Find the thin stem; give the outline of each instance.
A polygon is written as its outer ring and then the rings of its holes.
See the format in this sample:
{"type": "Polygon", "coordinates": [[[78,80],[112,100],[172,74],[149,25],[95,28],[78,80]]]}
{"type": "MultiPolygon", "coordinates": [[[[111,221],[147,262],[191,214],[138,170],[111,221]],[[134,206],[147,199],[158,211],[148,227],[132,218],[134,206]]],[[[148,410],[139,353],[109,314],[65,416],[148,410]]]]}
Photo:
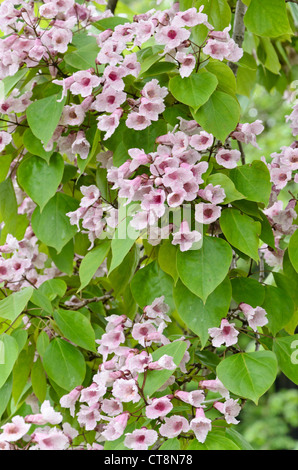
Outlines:
{"type": "MultiPolygon", "coordinates": [[[[247,10],[247,5],[243,4],[241,0],[237,0],[234,22],[233,37],[234,40],[239,47],[242,47],[243,42],[244,38],[245,30],[244,20],[244,16],[247,10]]],[[[236,77],[237,76],[238,66],[236,63],[229,63],[229,65],[235,76],[236,77]]]]}

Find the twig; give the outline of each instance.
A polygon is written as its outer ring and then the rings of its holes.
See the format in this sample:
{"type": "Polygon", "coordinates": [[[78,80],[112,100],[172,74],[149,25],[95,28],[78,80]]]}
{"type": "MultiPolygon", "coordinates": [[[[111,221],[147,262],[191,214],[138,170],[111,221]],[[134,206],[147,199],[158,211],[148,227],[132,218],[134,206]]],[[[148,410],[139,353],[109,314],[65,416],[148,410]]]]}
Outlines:
{"type": "Polygon", "coordinates": [[[106,10],[109,10],[114,14],[118,1],[119,0],[108,0],[108,1],[107,5],[106,10]]]}
{"type": "MultiPolygon", "coordinates": [[[[244,38],[245,30],[244,20],[244,16],[247,10],[247,6],[243,4],[241,0],[237,0],[234,22],[233,37],[234,40],[239,47],[242,47],[243,42],[244,38]]],[[[230,61],[229,65],[235,76],[236,77],[237,75],[238,67],[237,63],[231,63],[230,61]]]]}

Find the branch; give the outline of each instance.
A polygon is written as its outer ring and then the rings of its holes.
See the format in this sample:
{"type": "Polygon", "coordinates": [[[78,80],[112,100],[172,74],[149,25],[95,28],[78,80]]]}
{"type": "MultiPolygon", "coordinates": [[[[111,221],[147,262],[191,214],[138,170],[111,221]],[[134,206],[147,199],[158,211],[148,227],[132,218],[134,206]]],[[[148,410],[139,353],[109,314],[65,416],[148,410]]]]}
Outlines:
{"type": "MultiPolygon", "coordinates": [[[[237,0],[234,21],[233,38],[236,43],[241,48],[243,43],[245,30],[244,20],[244,16],[247,10],[247,6],[243,4],[241,0],[237,0]]],[[[238,66],[236,63],[229,63],[229,65],[235,76],[236,77],[237,76],[238,66]]]]}
{"type": "Polygon", "coordinates": [[[108,0],[108,1],[107,5],[106,10],[109,10],[114,14],[117,4],[118,0],[108,0]]]}

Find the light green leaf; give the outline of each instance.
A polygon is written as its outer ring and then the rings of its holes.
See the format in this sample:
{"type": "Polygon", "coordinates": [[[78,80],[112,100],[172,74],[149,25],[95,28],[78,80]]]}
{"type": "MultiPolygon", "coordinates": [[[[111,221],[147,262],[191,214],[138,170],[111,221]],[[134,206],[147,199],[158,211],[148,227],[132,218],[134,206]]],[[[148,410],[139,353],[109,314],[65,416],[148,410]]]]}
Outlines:
{"type": "Polygon", "coordinates": [[[200,443],[195,439],[188,445],[187,450],[227,450],[235,451],[236,450],[240,450],[240,448],[226,433],[226,431],[217,430],[213,430],[208,433],[207,437],[204,443],[200,443]]]}
{"type": "Polygon", "coordinates": [[[32,367],[31,374],[31,380],[33,391],[33,392],[42,404],[46,397],[47,388],[47,384],[45,372],[43,368],[42,363],[40,357],[38,357],[36,361],[34,363],[32,367]]]}
{"type": "Polygon", "coordinates": [[[25,131],[25,132],[23,136],[23,142],[26,149],[33,155],[38,156],[42,158],[46,161],[49,162],[50,158],[54,151],[54,150],[48,152],[44,149],[43,145],[39,139],[33,134],[30,128],[25,131]]]}
{"type": "Polygon", "coordinates": [[[228,242],[235,247],[255,260],[258,261],[259,257],[258,251],[259,243],[259,238],[258,236],[261,232],[261,223],[255,221],[250,217],[242,213],[236,209],[228,209],[223,210],[220,219],[220,226],[228,242]]]}
{"type": "Polygon", "coordinates": [[[13,321],[22,313],[31,297],[33,292],[33,287],[30,286],[23,289],[18,292],[13,293],[0,301],[0,317],[8,320],[13,321]]]}
{"type": "Polygon", "coordinates": [[[297,273],[298,273],[298,231],[297,229],[291,237],[289,244],[288,251],[290,260],[297,273]]]}
{"type": "Polygon", "coordinates": [[[257,404],[259,399],[271,386],[276,378],[277,370],[277,362],[275,354],[270,351],[255,351],[257,352],[235,354],[224,359],[217,367],[217,375],[219,379],[229,391],[241,397],[251,399],[257,404]]]}
{"type": "Polygon", "coordinates": [[[232,249],[225,240],[219,238],[204,236],[202,247],[198,250],[192,250],[184,252],[179,251],[177,254],[177,266],[179,275],[182,281],[190,291],[199,297],[205,302],[208,297],[225,278],[229,270],[232,259],[232,249]]]}
{"type": "Polygon", "coordinates": [[[86,370],[86,366],[84,358],[80,351],[74,346],[60,338],[56,338],[51,341],[44,354],[43,359],[43,365],[46,372],[51,379],[60,387],[67,391],[70,391],[77,386],[81,385],[85,377],[86,370]]]}
{"type": "Polygon", "coordinates": [[[249,7],[244,18],[244,22],[249,31],[259,36],[276,37],[284,35],[292,34],[292,33],[287,14],[286,3],[282,0],[251,0],[249,7]]]}
{"type": "Polygon", "coordinates": [[[51,138],[59,122],[62,112],[65,103],[66,97],[59,101],[60,95],[55,94],[41,99],[33,102],[29,106],[26,111],[28,123],[34,135],[45,144],[47,144],[51,138]]]}
{"type": "Polygon", "coordinates": [[[258,202],[263,202],[267,207],[269,200],[271,189],[270,174],[268,168],[263,162],[259,161],[255,161],[251,164],[248,164],[240,166],[230,171],[229,175],[235,185],[237,190],[241,192],[248,200],[258,202]]]}
{"type": "Polygon", "coordinates": [[[278,364],[283,373],[293,382],[298,386],[298,335],[278,337],[274,340],[273,350],[277,356],[278,364]]]}
{"type": "Polygon", "coordinates": [[[47,245],[53,247],[59,252],[61,251],[63,247],[67,244],[77,231],[77,227],[70,224],[70,220],[66,213],[74,211],[78,208],[79,202],[64,193],[57,192],[47,203],[42,212],[41,213],[39,207],[36,208],[32,216],[32,227],[34,232],[39,239],[41,241],[47,245]]]}
{"type": "Polygon", "coordinates": [[[200,337],[202,349],[205,345],[209,337],[208,329],[214,327],[218,327],[220,323],[221,319],[225,317],[229,309],[231,300],[231,294],[232,294],[230,281],[227,277],[208,297],[205,305],[202,300],[185,287],[180,280],[174,288],[174,299],[179,316],[190,330],[200,337]]]}
{"type": "Polygon", "coordinates": [[[171,310],[174,310],[173,291],[173,279],[160,268],[156,261],[155,261],[137,271],[131,282],[131,291],[134,298],[138,305],[143,309],[146,305],[150,305],[156,298],[165,295],[165,303],[169,305],[171,310]]]}
{"type": "Polygon", "coordinates": [[[196,113],[192,113],[195,120],[208,132],[213,134],[218,139],[224,143],[230,133],[235,130],[240,118],[240,107],[237,99],[229,94],[219,91],[215,91],[204,105],[200,107],[196,113]]]}
{"type": "Polygon", "coordinates": [[[32,200],[40,207],[41,211],[49,200],[54,196],[61,181],[63,176],[64,166],[64,162],[62,156],[56,153],[50,159],[49,163],[48,163],[38,156],[32,156],[22,161],[17,171],[18,181],[20,185],[32,200]]]}
{"type": "Polygon", "coordinates": [[[57,325],[60,330],[65,337],[67,339],[81,347],[88,350],[92,351],[96,351],[95,344],[95,334],[93,329],[88,318],[81,313],[77,311],[59,309],[54,312],[54,318],[57,325]]]}
{"type": "Polygon", "coordinates": [[[291,298],[285,290],[273,286],[265,286],[265,300],[262,306],[267,313],[268,323],[268,328],[274,336],[290,321],[294,313],[294,304],[291,298]]]}
{"type": "Polygon", "coordinates": [[[230,178],[224,174],[222,173],[216,173],[210,175],[207,180],[206,183],[207,184],[211,183],[213,186],[219,185],[224,189],[226,197],[225,198],[223,202],[224,204],[228,204],[236,200],[246,199],[245,198],[245,196],[238,191],[236,189],[234,184],[230,178]]]}
{"type": "Polygon", "coordinates": [[[97,246],[87,253],[87,254],[83,259],[80,266],[79,270],[80,282],[81,280],[80,290],[84,288],[89,283],[96,272],[108,254],[111,245],[110,240],[103,241],[97,246]]]}
{"type": "Polygon", "coordinates": [[[169,89],[173,96],[180,102],[188,105],[196,111],[201,106],[208,101],[209,98],[217,87],[218,81],[215,75],[203,69],[200,72],[191,74],[189,77],[182,78],[179,74],[169,80],[169,89]]]}
{"type": "Polygon", "coordinates": [[[0,389],[4,385],[10,374],[18,357],[19,351],[18,344],[16,340],[12,337],[6,334],[0,335],[0,340],[2,343],[4,350],[4,362],[0,362],[0,389]]]}
{"type": "Polygon", "coordinates": [[[262,306],[265,298],[265,290],[264,286],[254,279],[242,277],[238,277],[240,278],[235,278],[231,280],[232,286],[232,295],[235,301],[239,304],[242,302],[246,303],[250,305],[254,308],[258,306],[262,306]]]}

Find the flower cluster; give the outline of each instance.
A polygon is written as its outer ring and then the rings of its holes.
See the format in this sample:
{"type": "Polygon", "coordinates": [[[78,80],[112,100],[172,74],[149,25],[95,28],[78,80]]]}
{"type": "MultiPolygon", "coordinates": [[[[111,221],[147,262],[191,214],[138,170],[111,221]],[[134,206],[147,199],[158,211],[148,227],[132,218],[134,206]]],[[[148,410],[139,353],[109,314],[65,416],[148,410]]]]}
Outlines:
{"type": "Polygon", "coordinates": [[[93,377],[89,387],[78,386],[60,399],[61,408],[68,408],[71,416],[77,420],[77,424],[63,421],[62,413],[55,410],[48,400],[44,401],[39,411],[25,417],[15,416],[12,421],[2,426],[3,431],[0,435],[0,448],[6,450],[17,448],[25,438],[27,448],[38,450],[85,449],[84,444],[80,443],[81,427],[86,431],[96,431],[96,436],[92,449],[103,450],[102,442],[113,441],[124,435],[124,447],[135,450],[145,450],[157,443],[161,444],[165,438],[173,438],[179,436],[194,438],[203,443],[213,426],[213,420],[207,417],[208,411],[213,408],[220,412],[228,424],[238,424],[236,417],[241,409],[238,400],[231,399],[229,392],[218,379],[200,381],[198,388],[190,391],[183,391],[179,384],[184,375],[188,373],[186,366],[190,359],[189,348],[190,342],[182,337],[172,343],[163,333],[168,324],[171,320],[167,314],[169,309],[162,296],[154,300],[151,305],[146,306],[141,314],[132,321],[124,315],[112,315],[106,317],[107,323],[106,330],[99,342],[98,353],[102,359],[97,372],[93,377]],[[186,344],[186,351],[176,364],[174,360],[175,355],[160,354],[154,359],[160,347],[175,344],[186,344]],[[148,395],[146,385],[160,371],[168,372],[158,390],[153,391],[157,396],[148,395]],[[175,412],[180,403],[189,406],[187,414],[180,415],[175,412]],[[137,423],[142,418],[148,419],[157,425],[149,427],[137,423]],[[206,391],[217,395],[211,400],[206,401],[206,391]],[[30,433],[30,426],[34,424],[34,430],[30,433]],[[132,340],[135,346],[127,346],[132,340]],[[167,392],[170,385],[172,393],[167,392]]]}

